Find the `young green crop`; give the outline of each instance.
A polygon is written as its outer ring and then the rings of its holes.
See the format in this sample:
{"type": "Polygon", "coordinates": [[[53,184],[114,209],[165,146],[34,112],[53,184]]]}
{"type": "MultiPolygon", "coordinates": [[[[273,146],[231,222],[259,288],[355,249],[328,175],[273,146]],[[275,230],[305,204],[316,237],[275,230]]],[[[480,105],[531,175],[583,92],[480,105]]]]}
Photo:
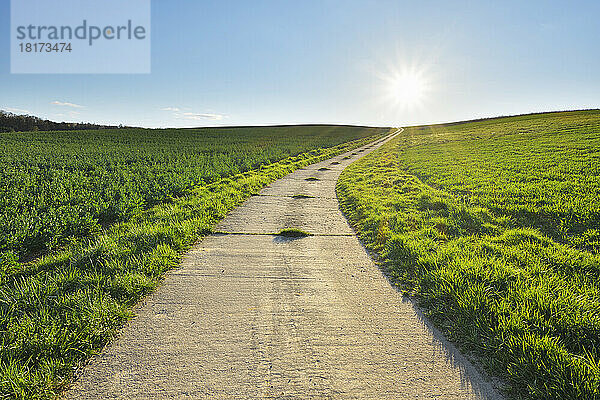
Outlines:
{"type": "Polygon", "coordinates": [[[373,134],[376,130],[357,127],[311,126],[290,126],[273,128],[227,128],[160,130],[128,129],[62,132],[0,133],[0,253],[9,251],[26,260],[84,237],[92,237],[100,233],[103,228],[113,223],[126,220],[146,209],[189,194],[194,187],[205,185],[231,175],[248,171],[316,148],[329,147],[373,134]]]}
{"type": "Polygon", "coordinates": [[[393,281],[417,299],[437,325],[464,349],[479,355],[484,366],[507,381],[511,395],[534,399],[600,399],[600,174],[600,110],[519,116],[458,124],[407,128],[401,136],[348,168],[342,175],[337,187],[343,210],[355,226],[365,244],[382,256],[382,266],[393,281]]]}

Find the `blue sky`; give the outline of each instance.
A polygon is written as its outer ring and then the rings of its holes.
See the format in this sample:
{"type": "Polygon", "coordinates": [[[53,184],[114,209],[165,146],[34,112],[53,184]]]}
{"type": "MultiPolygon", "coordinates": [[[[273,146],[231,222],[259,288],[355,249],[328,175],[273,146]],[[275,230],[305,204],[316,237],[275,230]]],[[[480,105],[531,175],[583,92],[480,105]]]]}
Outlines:
{"type": "Polygon", "coordinates": [[[600,1],[411,1],[363,0],[244,1],[152,0],[152,73],[144,75],[10,75],[10,0],[0,1],[0,109],[18,112],[22,110],[52,120],[70,120],[154,127],[167,127],[296,123],[338,123],[395,126],[551,110],[600,107],[600,21],[600,1]],[[405,69],[421,77],[427,88],[418,101],[400,104],[390,94],[390,77],[405,69]]]}

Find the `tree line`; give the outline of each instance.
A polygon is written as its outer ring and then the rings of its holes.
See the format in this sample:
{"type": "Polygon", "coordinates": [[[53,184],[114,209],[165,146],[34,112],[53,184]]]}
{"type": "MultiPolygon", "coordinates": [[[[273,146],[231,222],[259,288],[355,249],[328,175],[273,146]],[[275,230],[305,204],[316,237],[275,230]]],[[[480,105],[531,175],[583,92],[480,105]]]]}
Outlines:
{"type": "Polygon", "coordinates": [[[76,130],[97,129],[122,128],[122,125],[116,126],[92,124],[88,123],[56,122],[42,119],[38,117],[29,115],[19,115],[6,111],[0,110],[0,132],[12,132],[35,131],[55,131],[76,130]]]}

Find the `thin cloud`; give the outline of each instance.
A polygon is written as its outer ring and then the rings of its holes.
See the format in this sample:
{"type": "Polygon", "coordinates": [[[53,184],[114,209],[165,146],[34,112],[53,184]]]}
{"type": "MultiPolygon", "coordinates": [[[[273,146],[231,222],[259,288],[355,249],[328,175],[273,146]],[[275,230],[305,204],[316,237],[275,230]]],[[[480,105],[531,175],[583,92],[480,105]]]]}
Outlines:
{"type": "Polygon", "coordinates": [[[28,110],[16,108],[5,108],[6,111],[16,114],[30,114],[32,113],[28,110]]]}
{"type": "Polygon", "coordinates": [[[163,111],[167,111],[173,113],[174,118],[178,119],[197,120],[209,120],[218,121],[222,120],[228,116],[223,114],[211,113],[200,113],[185,111],[183,110],[190,110],[189,108],[169,107],[165,107],[160,109],[163,111]]]}
{"type": "Polygon", "coordinates": [[[203,113],[196,113],[186,112],[181,114],[184,119],[197,120],[202,120],[206,119],[213,120],[222,120],[225,116],[221,114],[203,113]]]}
{"type": "Polygon", "coordinates": [[[63,106],[75,108],[84,108],[84,106],[72,103],[67,102],[53,101],[49,104],[60,106],[63,106]]]}
{"type": "Polygon", "coordinates": [[[71,120],[76,120],[80,118],[80,112],[72,110],[65,110],[67,111],[53,114],[54,118],[67,118],[71,120]]]}

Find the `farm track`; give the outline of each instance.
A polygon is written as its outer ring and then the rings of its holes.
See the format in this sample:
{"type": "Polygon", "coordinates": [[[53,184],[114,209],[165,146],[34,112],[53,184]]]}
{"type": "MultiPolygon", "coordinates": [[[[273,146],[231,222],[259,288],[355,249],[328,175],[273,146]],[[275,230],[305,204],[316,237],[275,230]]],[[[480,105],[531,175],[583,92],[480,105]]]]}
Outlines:
{"type": "Polygon", "coordinates": [[[271,184],[228,215],[217,227],[218,232],[203,239],[184,257],[181,268],[168,273],[164,283],[136,309],[137,317],[124,328],[119,338],[91,361],[74,387],[65,394],[68,399],[253,399],[261,398],[366,399],[497,399],[501,398],[472,366],[423,319],[417,308],[390,285],[361,245],[339,209],[335,191],[337,179],[345,167],[380,146],[369,145],[299,170],[271,184]],[[301,238],[285,238],[271,234],[285,228],[298,228],[315,235],[301,238]]]}

